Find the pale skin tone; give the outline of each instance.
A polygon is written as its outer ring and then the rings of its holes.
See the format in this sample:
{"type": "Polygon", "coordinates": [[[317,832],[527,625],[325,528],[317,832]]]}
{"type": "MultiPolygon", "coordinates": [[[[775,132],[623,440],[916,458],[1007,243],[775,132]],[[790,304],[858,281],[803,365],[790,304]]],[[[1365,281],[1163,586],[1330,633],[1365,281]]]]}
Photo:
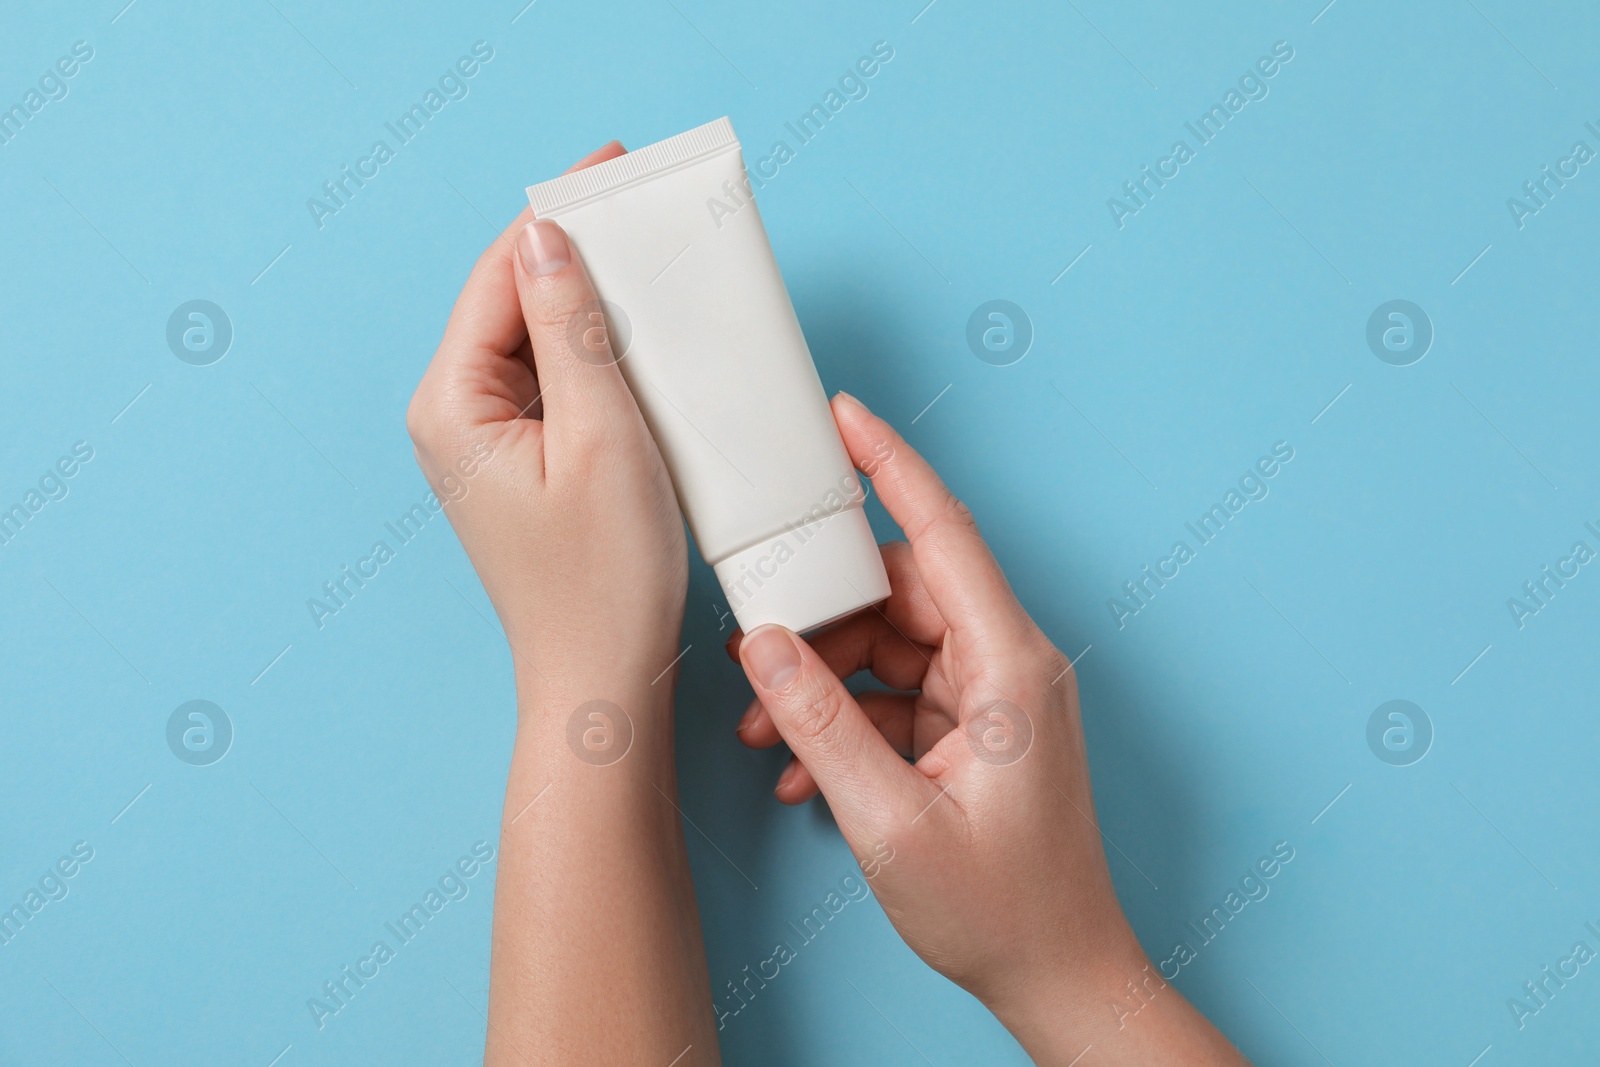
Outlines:
{"type": "MultiPolygon", "coordinates": [[[[677,801],[671,701],[689,567],[683,525],[662,459],[616,365],[573,346],[571,325],[597,306],[585,272],[558,225],[523,212],[474,267],[407,415],[419,463],[440,494],[504,626],[515,665],[519,720],[500,837],[485,1064],[719,1064],[711,989],[677,801]]],[[[753,749],[787,743],[795,757],[775,788],[778,800],[796,805],[823,793],[887,916],[921,959],[985,1003],[1040,1065],[1242,1065],[1245,1059],[1155,971],[1135,939],[1116,900],[1095,819],[1073,670],[1019,604],[967,511],[901,436],[859,402],[840,393],[832,409],[846,447],[908,539],[883,546],[892,597],[808,639],[768,626],[729,641],[757,696],[737,730],[753,749]],[[839,680],[866,669],[891,690],[853,697],[839,680]],[[1145,1006],[1119,1022],[1113,1003],[1145,1006]]],[[[613,142],[578,164],[589,166],[624,152],[613,142]]]]}

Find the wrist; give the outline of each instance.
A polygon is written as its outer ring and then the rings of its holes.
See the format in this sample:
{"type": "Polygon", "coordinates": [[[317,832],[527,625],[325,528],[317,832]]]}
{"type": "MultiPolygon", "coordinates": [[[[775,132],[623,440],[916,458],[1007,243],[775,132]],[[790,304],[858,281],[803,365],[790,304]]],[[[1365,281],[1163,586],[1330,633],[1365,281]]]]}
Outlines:
{"type": "MultiPolygon", "coordinates": [[[[999,995],[986,999],[985,1004],[1039,1065],[1072,1064],[1090,1044],[1101,1050],[1108,1034],[1118,1028],[1118,1005],[1130,1001],[1130,988],[1148,987],[1152,992],[1166,985],[1119,916],[1118,929],[1105,943],[1086,954],[1078,952],[1055,968],[1045,968],[999,995]]],[[[1102,1057],[1100,1063],[1122,1062],[1102,1057]]]]}
{"type": "Polygon", "coordinates": [[[628,755],[659,754],[671,759],[674,671],[648,677],[642,670],[568,665],[557,673],[519,663],[516,675],[518,719],[516,751],[519,759],[525,754],[573,758],[593,766],[608,766],[628,755]]]}
{"type": "Polygon", "coordinates": [[[658,717],[671,711],[676,671],[633,669],[617,664],[564,664],[556,670],[545,664],[536,667],[519,660],[514,674],[518,709],[522,717],[559,715],[591,700],[605,700],[622,706],[632,715],[658,717]]]}
{"type": "Polygon", "coordinates": [[[532,701],[556,703],[597,697],[637,703],[642,707],[669,699],[683,658],[679,627],[661,627],[648,631],[626,626],[609,626],[602,620],[581,616],[560,622],[544,618],[536,625],[502,615],[521,707],[532,701]]]}
{"type": "Polygon", "coordinates": [[[1024,994],[990,1008],[1036,1062],[1047,1067],[1070,1067],[1092,1046],[1095,1063],[1104,1067],[1139,1067],[1151,1063],[1179,1063],[1225,1067],[1248,1067],[1248,1062],[1162,975],[1158,966],[1147,957],[1130,931],[1115,948],[1072,970],[1072,975],[1038,983],[1024,994]]]}

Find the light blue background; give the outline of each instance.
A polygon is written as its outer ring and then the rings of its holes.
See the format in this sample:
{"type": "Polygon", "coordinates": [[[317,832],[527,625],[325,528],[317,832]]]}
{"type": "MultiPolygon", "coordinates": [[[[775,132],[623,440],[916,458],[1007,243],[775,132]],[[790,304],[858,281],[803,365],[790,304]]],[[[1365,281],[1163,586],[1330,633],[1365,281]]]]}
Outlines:
{"type": "MultiPolygon", "coordinates": [[[[78,39],[95,56],[0,154],[5,256],[0,264],[0,503],[9,508],[78,439],[96,456],[0,555],[0,904],[9,906],[79,839],[96,856],[0,955],[0,1062],[7,1064],[468,1064],[482,1055],[493,868],[319,1032],[304,1003],[477,840],[495,841],[513,721],[510,660],[467,558],[438,519],[319,633],[304,602],[425,494],[401,418],[471,261],[537,182],[614,136],[636,147],[724,114],[760,153],[881,39],[895,57],[760,194],[762,211],[827,387],[852,390],[897,424],[972,506],[1026,606],[1078,665],[1098,803],[1119,893],[1146,948],[1159,959],[1278,840],[1296,857],[1176,983],[1260,1064],[1555,1064],[1596,1046],[1600,972],[1587,967],[1519,1032],[1505,1003],[1600,921],[1594,677],[1600,579],[1587,568],[1519,631],[1505,602],[1600,520],[1594,355],[1600,164],[1589,165],[1519,231],[1504,202],[1600,121],[1599,17],[1579,3],[1168,2],[739,4],[713,0],[431,4],[103,1],[7,7],[0,30],[0,105],[11,105],[78,39]],[[1105,604],[1280,439],[1296,457],[1141,613],[1118,630],[1105,604]],[[480,39],[495,58],[321,231],[304,203],[480,39]],[[1105,203],[1281,39],[1295,59],[1120,231],[1105,203]],[[180,363],[163,339],[172,309],[196,297],[224,306],[236,330],[231,352],[211,367],[180,363]],[[1037,331],[1026,359],[997,369],[967,350],[966,318],[993,297],[1020,303],[1037,331]],[[1397,369],[1366,348],[1366,318],[1393,297],[1420,303],[1437,331],[1426,359],[1397,369]],[[166,748],[167,716],[191,698],[216,701],[237,730],[225,760],[192,768],[166,748]],[[1422,762],[1393,768],[1367,749],[1367,716],[1395,697],[1422,705],[1437,734],[1422,762]]],[[[720,649],[722,598],[696,559],[679,693],[682,799],[715,984],[737,977],[854,866],[820,805],[785,810],[768,796],[783,755],[745,752],[731,730],[748,690],[720,649]]],[[[873,902],[852,906],[721,1034],[729,1064],[1022,1064],[1026,1057],[979,1005],[914,959],[873,902]]]]}

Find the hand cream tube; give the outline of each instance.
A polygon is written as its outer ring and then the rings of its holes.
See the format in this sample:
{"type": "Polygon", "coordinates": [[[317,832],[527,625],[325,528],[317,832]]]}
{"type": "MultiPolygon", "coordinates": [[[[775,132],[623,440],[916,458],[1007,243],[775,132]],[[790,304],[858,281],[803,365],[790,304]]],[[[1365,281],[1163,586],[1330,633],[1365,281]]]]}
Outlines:
{"type": "Polygon", "coordinates": [[[862,506],[866,496],[842,442],[751,193],[738,140],[727,117],[644,148],[527,189],[536,216],[559,221],[587,269],[604,309],[568,332],[577,344],[604,352],[590,327],[608,327],[616,359],[662,453],[693,536],[743,630],[774,622],[804,633],[888,597],[888,577],[862,506]]]}

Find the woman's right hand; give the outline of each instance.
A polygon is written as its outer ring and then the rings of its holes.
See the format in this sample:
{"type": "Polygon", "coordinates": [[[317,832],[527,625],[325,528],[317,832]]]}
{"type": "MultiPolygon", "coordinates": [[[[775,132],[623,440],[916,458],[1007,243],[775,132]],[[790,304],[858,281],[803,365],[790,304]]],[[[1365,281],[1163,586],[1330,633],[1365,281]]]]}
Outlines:
{"type": "Polygon", "coordinates": [[[1090,1044],[1099,1051],[1093,1062],[1241,1063],[1238,1053],[1150,967],[1116,900],[1094,814],[1074,671],[1019,604],[966,508],[894,430],[853,398],[840,393],[832,408],[846,447],[908,539],[882,547],[893,593],[888,600],[804,641],[781,626],[764,626],[730,641],[757,694],[738,731],[754,749],[787,742],[795,756],[775,789],[780,800],[799,804],[820,789],[891,922],[923,960],[982,1000],[1040,1063],[1071,1063],[1090,1044]],[[840,680],[865,669],[892,689],[852,696],[840,680]],[[1129,982],[1146,991],[1148,1006],[1130,1018],[1114,1006],[1130,1004],[1129,982]]]}

